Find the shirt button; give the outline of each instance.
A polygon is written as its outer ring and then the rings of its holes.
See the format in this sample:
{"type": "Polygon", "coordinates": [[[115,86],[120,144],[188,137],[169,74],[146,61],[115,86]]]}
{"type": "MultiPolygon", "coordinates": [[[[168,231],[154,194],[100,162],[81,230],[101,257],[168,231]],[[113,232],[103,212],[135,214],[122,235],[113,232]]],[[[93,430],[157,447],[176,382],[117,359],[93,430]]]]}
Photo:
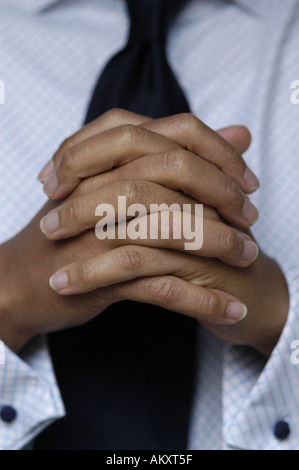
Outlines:
{"type": "Polygon", "coordinates": [[[287,438],[290,433],[290,428],[288,423],[284,421],[279,421],[275,424],[274,431],[275,437],[280,440],[283,440],[287,438]]]}
{"type": "Polygon", "coordinates": [[[16,418],[17,417],[17,413],[15,409],[13,407],[9,406],[3,406],[1,409],[0,414],[1,420],[7,423],[13,422],[16,418]]]}

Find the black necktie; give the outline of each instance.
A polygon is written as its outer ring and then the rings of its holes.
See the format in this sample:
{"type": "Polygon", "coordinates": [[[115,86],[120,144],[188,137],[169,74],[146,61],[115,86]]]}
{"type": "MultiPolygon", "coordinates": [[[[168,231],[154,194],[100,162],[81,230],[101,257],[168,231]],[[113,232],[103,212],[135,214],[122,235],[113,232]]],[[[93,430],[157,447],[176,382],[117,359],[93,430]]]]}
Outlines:
{"type": "Polygon", "coordinates": [[[87,113],[86,122],[93,120],[108,110],[116,107],[125,109],[155,118],[189,111],[189,107],[185,97],[166,59],[165,43],[170,24],[180,9],[186,4],[186,0],[126,0],[131,20],[130,34],[126,47],[110,60],[99,79],[87,113]]]}
{"type": "MultiPolygon", "coordinates": [[[[133,302],[121,302],[113,305],[91,322],[81,327],[49,335],[49,342],[58,381],[67,410],[67,417],[54,424],[37,439],[36,449],[186,449],[193,381],[194,352],[196,324],[194,320],[150,305],[133,302]]],[[[114,107],[121,107],[153,117],[159,117],[189,110],[187,102],[167,62],[165,52],[165,41],[169,26],[186,0],[126,0],[131,20],[129,40],[125,48],[110,60],[97,83],[87,114],[86,123],[114,107]]]]}

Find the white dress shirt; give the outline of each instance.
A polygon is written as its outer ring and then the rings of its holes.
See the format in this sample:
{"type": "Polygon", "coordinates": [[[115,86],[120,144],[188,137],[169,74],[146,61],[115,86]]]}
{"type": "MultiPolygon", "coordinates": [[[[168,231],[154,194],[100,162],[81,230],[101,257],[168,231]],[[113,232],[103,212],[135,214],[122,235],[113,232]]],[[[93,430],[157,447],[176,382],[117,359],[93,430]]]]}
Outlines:
{"type": "MultiPolygon", "coordinates": [[[[288,319],[278,344],[267,362],[251,348],[226,346],[199,328],[198,374],[189,437],[189,449],[299,449],[299,366],[291,362],[291,343],[299,337],[299,245],[298,241],[299,161],[299,106],[291,102],[291,82],[299,78],[299,0],[191,0],[171,29],[168,44],[169,61],[188,98],[193,113],[214,129],[234,124],[246,124],[252,133],[253,142],[245,157],[261,181],[261,188],[252,198],[260,210],[260,219],[252,231],[262,249],[279,263],[286,277],[290,294],[290,307],[288,319]],[[288,422],[291,432],[285,440],[278,439],[273,431],[275,424],[280,421],[288,422]]],[[[0,242],[7,240],[23,228],[46,200],[36,176],[43,165],[65,138],[81,127],[96,80],[109,58],[125,45],[128,28],[128,18],[123,0],[0,0],[0,79],[5,87],[5,104],[0,104],[0,170],[1,180],[0,203],[0,242]]],[[[65,413],[44,339],[40,337],[30,342],[19,357],[5,347],[5,363],[0,366],[0,406],[11,405],[17,412],[17,418],[9,424],[0,420],[0,449],[18,449],[27,444],[47,425],[65,413]]]]}

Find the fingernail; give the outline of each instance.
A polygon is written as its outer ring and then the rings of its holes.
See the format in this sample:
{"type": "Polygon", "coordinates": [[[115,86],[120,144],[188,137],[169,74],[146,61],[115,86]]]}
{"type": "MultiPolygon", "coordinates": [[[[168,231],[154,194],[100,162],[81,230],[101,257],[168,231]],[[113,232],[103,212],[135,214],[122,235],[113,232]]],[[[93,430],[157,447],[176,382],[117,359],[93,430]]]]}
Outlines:
{"type": "Polygon", "coordinates": [[[61,272],[63,273],[56,273],[50,277],[49,283],[52,289],[56,291],[58,291],[68,287],[69,282],[68,281],[68,276],[66,272],[61,272]]]}
{"type": "Polygon", "coordinates": [[[242,320],[246,317],[247,313],[247,307],[243,304],[239,302],[233,301],[231,302],[230,302],[228,307],[226,313],[227,318],[237,321],[241,321],[242,320]]]}
{"type": "Polygon", "coordinates": [[[40,227],[42,231],[45,235],[51,234],[56,231],[59,227],[59,217],[57,211],[54,212],[42,218],[40,223],[40,227]]]}
{"type": "Polygon", "coordinates": [[[55,193],[59,185],[59,183],[57,177],[55,173],[52,173],[47,179],[44,185],[44,192],[49,196],[50,196],[55,193]]]}
{"type": "Polygon", "coordinates": [[[254,173],[248,168],[247,167],[244,173],[244,179],[247,184],[250,188],[252,190],[256,190],[260,187],[260,183],[258,179],[254,173]]]}
{"type": "Polygon", "coordinates": [[[247,197],[245,197],[245,201],[243,206],[242,215],[245,220],[251,225],[252,225],[257,221],[259,217],[259,213],[257,209],[250,201],[247,197]]]}
{"type": "Polygon", "coordinates": [[[259,251],[258,247],[256,243],[252,241],[245,240],[244,248],[242,256],[242,258],[244,261],[252,263],[257,257],[259,252],[259,251]]]}
{"type": "Polygon", "coordinates": [[[44,182],[53,171],[54,169],[54,164],[53,160],[50,160],[43,168],[39,174],[37,178],[39,181],[44,182]]]}

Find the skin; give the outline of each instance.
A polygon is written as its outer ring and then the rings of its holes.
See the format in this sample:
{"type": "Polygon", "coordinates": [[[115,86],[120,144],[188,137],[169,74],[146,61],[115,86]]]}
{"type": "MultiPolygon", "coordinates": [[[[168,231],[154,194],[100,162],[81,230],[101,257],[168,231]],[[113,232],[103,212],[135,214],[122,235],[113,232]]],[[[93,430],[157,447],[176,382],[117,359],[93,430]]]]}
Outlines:
{"type": "Polygon", "coordinates": [[[180,115],[155,121],[119,110],[113,110],[87,126],[64,142],[39,176],[44,183],[44,189],[51,199],[29,225],[19,234],[0,248],[1,268],[0,272],[1,282],[0,329],[3,340],[16,352],[34,335],[82,324],[95,316],[113,302],[128,299],[155,304],[196,318],[217,337],[232,344],[247,344],[268,356],[276,343],[286,320],[288,309],[288,294],[284,278],[276,263],[259,250],[247,231],[259,215],[246,196],[258,187],[258,181],[247,167],[240,155],[250,144],[249,132],[243,127],[228,128],[215,133],[192,115],[180,115]],[[127,195],[130,202],[195,204],[198,200],[206,204],[204,212],[204,246],[198,253],[186,253],[183,249],[183,241],[165,240],[138,240],[97,240],[94,233],[94,211],[99,199],[115,203],[117,194],[127,195]],[[50,288],[48,280],[56,270],[66,281],[62,289],[52,276],[51,283],[56,291],[50,288]],[[55,225],[43,216],[55,213],[56,230],[50,232],[46,229],[55,225]],[[11,285],[19,286],[12,294],[11,285]],[[248,314],[244,320],[246,311],[242,303],[248,307],[248,314]],[[41,227],[45,235],[38,229],[41,218],[41,227]]]}

